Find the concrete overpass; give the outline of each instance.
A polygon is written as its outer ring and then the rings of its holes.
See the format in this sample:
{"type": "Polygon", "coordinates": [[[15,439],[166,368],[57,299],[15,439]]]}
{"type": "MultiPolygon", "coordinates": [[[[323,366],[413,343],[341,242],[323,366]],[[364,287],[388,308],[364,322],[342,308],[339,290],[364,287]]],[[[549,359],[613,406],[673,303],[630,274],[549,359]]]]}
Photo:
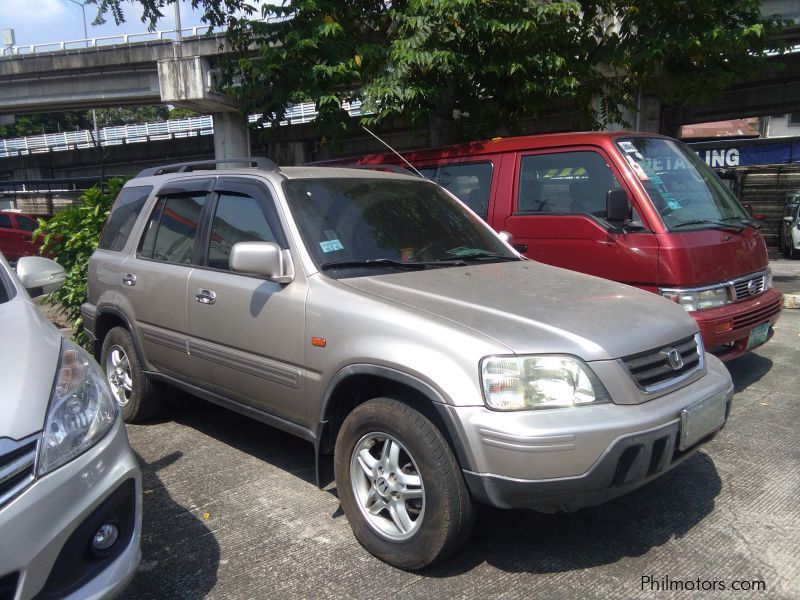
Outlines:
{"type": "Polygon", "coordinates": [[[0,58],[0,115],[95,108],[100,107],[168,103],[213,115],[215,133],[215,155],[220,158],[249,155],[248,127],[232,99],[217,90],[215,62],[230,52],[224,33],[184,38],[180,40],[161,40],[63,50],[43,53],[17,54],[0,58]]]}

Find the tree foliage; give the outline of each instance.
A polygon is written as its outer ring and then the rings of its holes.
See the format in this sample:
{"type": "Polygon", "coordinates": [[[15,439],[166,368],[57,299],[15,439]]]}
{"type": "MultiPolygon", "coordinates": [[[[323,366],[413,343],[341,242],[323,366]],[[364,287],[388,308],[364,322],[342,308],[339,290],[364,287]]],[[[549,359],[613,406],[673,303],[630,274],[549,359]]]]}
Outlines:
{"type": "MultiPolygon", "coordinates": [[[[94,119],[91,111],[67,111],[54,113],[45,113],[17,116],[14,124],[0,127],[0,138],[19,137],[79,130],[93,129],[94,119]]],[[[99,127],[116,126],[149,122],[163,121],[170,118],[181,118],[186,114],[195,115],[189,111],[178,110],[175,117],[167,105],[145,105],[134,107],[116,107],[96,109],[95,113],[99,127]]]]}
{"type": "MultiPolygon", "coordinates": [[[[260,4],[260,13],[251,0],[193,0],[192,5],[203,12],[205,21],[214,27],[225,26],[238,58],[230,67],[231,93],[239,98],[245,111],[265,114],[265,120],[282,121],[289,102],[316,101],[323,127],[345,128],[348,120],[341,109],[342,101],[361,99],[370,113],[361,119],[366,125],[400,113],[430,127],[435,142],[487,133],[502,128],[512,132],[520,118],[565,103],[585,109],[597,127],[621,120],[621,107],[632,107],[639,92],[660,96],[665,102],[679,104],[704,100],[754,71],[770,45],[770,34],[780,24],[774,19],[762,19],[759,0],[601,0],[594,2],[534,0],[286,0],[282,5],[260,4]],[[592,98],[601,98],[600,110],[591,111],[592,98]]],[[[172,0],[131,0],[144,6],[143,20],[153,27],[172,0]]],[[[98,6],[99,20],[109,13],[118,20],[123,18],[121,0],[90,0],[98,6]]]]}
{"type": "Polygon", "coordinates": [[[110,179],[105,190],[96,185],[82,194],[79,204],[73,205],[57,213],[48,221],[40,219],[38,229],[34,232],[34,236],[41,236],[43,241],[42,249],[44,253],[54,258],[66,270],[66,280],[63,287],[47,296],[46,301],[50,305],[59,307],[60,311],[75,331],[75,341],[88,349],[90,340],[82,327],[81,305],[87,301],[87,271],[89,259],[97,246],[99,238],[114,199],[125,182],[123,178],[110,179]]]}

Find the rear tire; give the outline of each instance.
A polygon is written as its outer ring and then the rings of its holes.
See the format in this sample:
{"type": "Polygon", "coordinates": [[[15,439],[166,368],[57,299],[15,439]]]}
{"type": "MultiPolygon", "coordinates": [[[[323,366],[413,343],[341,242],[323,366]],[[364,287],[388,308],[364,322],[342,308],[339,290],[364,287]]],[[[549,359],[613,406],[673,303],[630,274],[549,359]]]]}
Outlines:
{"type": "Polygon", "coordinates": [[[335,446],[334,465],[339,499],[357,540],[371,553],[385,562],[401,569],[418,570],[445,559],[459,549],[472,531],[475,518],[474,509],[459,466],[444,436],[429,419],[409,406],[391,398],[377,398],[360,405],[347,416],[339,432],[335,446]]]}
{"type": "Polygon", "coordinates": [[[161,407],[161,400],[153,383],[148,379],[143,370],[130,334],[127,330],[121,327],[114,327],[108,333],[103,342],[101,354],[101,363],[113,395],[119,405],[124,421],[128,423],[136,423],[147,419],[158,413],[161,407]]]}

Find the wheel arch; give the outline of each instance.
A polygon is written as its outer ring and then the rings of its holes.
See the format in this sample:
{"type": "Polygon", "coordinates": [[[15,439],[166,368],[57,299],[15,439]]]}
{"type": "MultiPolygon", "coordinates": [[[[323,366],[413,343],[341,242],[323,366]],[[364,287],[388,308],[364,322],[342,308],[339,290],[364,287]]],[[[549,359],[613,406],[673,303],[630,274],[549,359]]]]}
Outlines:
{"type": "Polygon", "coordinates": [[[343,368],[332,378],[322,398],[315,442],[316,473],[318,487],[324,487],[334,480],[332,459],[337,435],[347,415],[360,404],[377,397],[391,397],[410,406],[424,415],[439,429],[455,454],[461,468],[471,468],[471,462],[461,435],[447,408],[449,404],[441,393],[427,383],[418,378],[398,370],[383,366],[366,364],[358,364],[343,368]]]}
{"type": "Polygon", "coordinates": [[[138,336],[131,323],[125,315],[120,311],[113,307],[99,307],[97,317],[94,329],[94,339],[95,337],[94,350],[95,358],[99,361],[103,343],[109,331],[115,327],[119,326],[127,330],[130,334],[134,344],[137,353],[141,361],[143,355],[138,336]]]}

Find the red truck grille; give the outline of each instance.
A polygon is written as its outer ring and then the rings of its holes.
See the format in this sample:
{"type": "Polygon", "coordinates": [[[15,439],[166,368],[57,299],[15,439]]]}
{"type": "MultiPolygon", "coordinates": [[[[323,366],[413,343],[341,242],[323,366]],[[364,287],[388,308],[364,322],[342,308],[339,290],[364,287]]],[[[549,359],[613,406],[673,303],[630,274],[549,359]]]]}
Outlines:
{"type": "Polygon", "coordinates": [[[782,298],[779,297],[772,302],[766,305],[761,306],[750,312],[738,316],[733,319],[733,329],[737,329],[750,328],[754,326],[767,321],[776,314],[780,312],[782,305],[782,298]]]}

